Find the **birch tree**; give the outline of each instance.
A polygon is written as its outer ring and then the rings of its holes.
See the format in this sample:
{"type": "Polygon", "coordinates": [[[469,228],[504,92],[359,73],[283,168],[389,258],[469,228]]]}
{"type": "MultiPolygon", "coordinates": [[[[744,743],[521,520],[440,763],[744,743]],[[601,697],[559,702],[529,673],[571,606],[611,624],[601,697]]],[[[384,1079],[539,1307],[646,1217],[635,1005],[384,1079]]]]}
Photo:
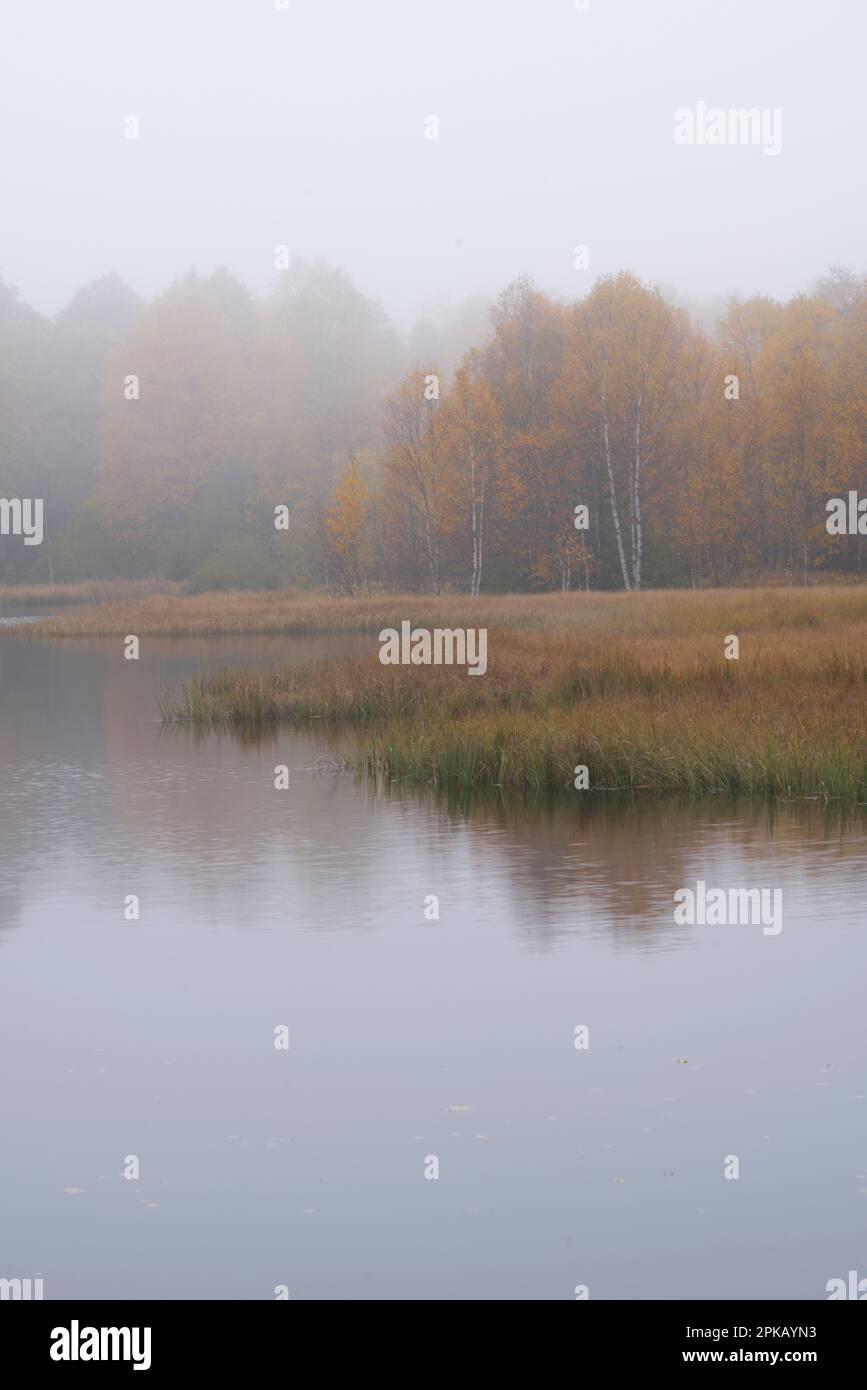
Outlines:
{"type": "Polygon", "coordinates": [[[478,357],[470,353],[456,373],[455,381],[443,405],[443,437],[450,491],[459,528],[468,530],[471,547],[470,595],[477,598],[481,591],[491,511],[498,501],[503,515],[506,501],[502,473],[502,428],[492,391],[482,375],[478,357]],[[499,484],[501,495],[496,496],[499,484]]]}
{"type": "Polygon", "coordinates": [[[602,460],[613,529],[624,589],[641,589],[644,542],[646,471],[664,461],[666,436],[676,408],[678,355],[686,329],[684,316],[667,302],[659,290],[649,289],[629,273],[599,281],[580,309],[579,323],[583,341],[583,388],[588,416],[602,460]]]}
{"type": "Polygon", "coordinates": [[[426,389],[426,380],[432,373],[416,367],[386,401],[385,432],[388,446],[384,471],[384,488],[393,516],[399,512],[411,518],[424,554],[430,586],[435,595],[441,592],[441,549],[443,510],[443,453],[439,415],[440,404],[426,389]]]}

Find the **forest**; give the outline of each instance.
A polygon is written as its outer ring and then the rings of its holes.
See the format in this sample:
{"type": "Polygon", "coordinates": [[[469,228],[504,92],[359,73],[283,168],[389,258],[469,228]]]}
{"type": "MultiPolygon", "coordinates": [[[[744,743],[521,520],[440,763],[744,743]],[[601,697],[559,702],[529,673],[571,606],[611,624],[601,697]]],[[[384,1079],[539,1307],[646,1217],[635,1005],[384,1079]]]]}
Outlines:
{"type": "Polygon", "coordinates": [[[293,262],[269,295],[256,299],[228,270],[188,274],[148,304],[111,274],[80,290],[53,320],[43,317],[0,282],[0,497],[44,500],[42,545],[6,536],[0,549],[0,583],[7,585],[158,578],[196,590],[307,588],[352,596],[379,589],[432,594],[666,588],[856,580],[863,574],[863,536],[826,525],[829,500],[867,492],[867,277],[836,267],[808,291],[782,303],[766,297],[733,298],[711,317],[627,272],[599,279],[583,298],[559,301],[520,277],[489,304],[478,297],[403,334],[341,271],[322,263],[293,262]]]}

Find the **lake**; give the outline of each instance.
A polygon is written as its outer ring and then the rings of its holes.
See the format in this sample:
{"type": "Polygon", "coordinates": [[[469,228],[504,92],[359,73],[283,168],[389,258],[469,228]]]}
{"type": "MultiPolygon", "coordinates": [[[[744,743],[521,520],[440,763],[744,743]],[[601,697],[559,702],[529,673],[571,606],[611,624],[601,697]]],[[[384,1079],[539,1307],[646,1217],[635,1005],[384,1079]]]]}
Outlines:
{"type": "Polygon", "coordinates": [[[0,1277],[43,1277],[46,1298],[271,1298],[284,1285],[292,1299],[568,1299],[583,1285],[594,1298],[824,1298],[827,1280],[867,1266],[867,1059],[863,981],[867,975],[867,821],[833,806],[580,802],[557,809],[486,801],[467,808],[449,804],[428,788],[379,787],[337,770],[332,743],[316,725],[260,742],[159,724],[155,689],[234,662],[296,661],[376,647],[375,638],[143,639],[141,661],[125,662],[120,639],[40,643],[5,634],[0,641],[0,1025],[3,1034],[0,1277]],[[781,889],[783,927],[677,925],[672,895],[696,883],[781,889]],[[288,789],[274,789],[275,765],[289,767],[288,789]]]}

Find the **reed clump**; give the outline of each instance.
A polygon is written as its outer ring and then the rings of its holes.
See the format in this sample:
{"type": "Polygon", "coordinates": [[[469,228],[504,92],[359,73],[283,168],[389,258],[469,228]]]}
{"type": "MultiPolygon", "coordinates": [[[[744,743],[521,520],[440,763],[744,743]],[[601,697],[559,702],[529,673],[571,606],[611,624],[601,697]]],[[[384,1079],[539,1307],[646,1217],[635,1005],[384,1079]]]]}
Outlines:
{"type": "Polygon", "coordinates": [[[318,720],[341,742],[341,753],[367,772],[466,791],[497,788],[516,795],[575,796],[575,768],[587,766],[591,791],[739,795],[867,801],[867,631],[855,604],[822,609],[819,623],[796,622],[787,602],[776,608],[777,628],[749,626],[750,605],[743,600],[742,623],[718,623],[718,609],[693,595],[692,631],[683,631],[688,604],[674,610],[667,630],[651,622],[642,633],[602,632],[594,622],[568,633],[555,628],[491,627],[488,638],[488,671],[478,678],[455,666],[381,666],[375,638],[368,657],[258,670],[233,669],[191,682],[178,694],[160,693],[162,718],[252,730],[318,720]],[[725,660],[724,637],[740,629],[741,659],[725,660]]]}

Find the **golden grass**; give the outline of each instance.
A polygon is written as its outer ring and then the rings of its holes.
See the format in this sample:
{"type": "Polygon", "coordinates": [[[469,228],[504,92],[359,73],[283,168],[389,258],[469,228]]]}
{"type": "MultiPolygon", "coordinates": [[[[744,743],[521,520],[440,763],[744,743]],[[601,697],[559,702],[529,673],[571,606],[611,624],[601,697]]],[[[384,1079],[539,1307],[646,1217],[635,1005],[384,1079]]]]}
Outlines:
{"type": "Polygon", "coordinates": [[[473,600],[464,595],[433,596],[378,594],[349,599],[331,597],[317,592],[261,591],[187,595],[165,592],[107,602],[78,613],[47,620],[29,632],[30,637],[257,634],[297,635],[336,632],[377,632],[409,618],[418,626],[513,628],[568,634],[606,641],[615,637],[691,637],[705,633],[742,635],[761,631],[820,630],[867,621],[867,585],[842,587],[646,591],[642,593],[569,593],[491,596],[473,600]]]}
{"type": "Polygon", "coordinates": [[[176,697],[161,693],[163,718],[254,731],[315,718],[343,736],[346,757],[372,773],[434,784],[467,793],[483,788],[502,788],[514,794],[576,797],[573,769],[581,763],[589,768],[591,790],[695,794],[718,793],[865,801],[867,792],[867,590],[777,590],[626,595],[572,595],[468,601],[396,600],[399,610],[343,607],[358,627],[397,626],[403,616],[420,625],[487,625],[493,612],[507,612],[513,625],[489,627],[487,675],[471,678],[463,668],[381,666],[374,635],[369,658],[259,671],[233,670],[193,682],[176,697]],[[732,632],[741,639],[740,661],[724,660],[724,637],[732,632]]]}
{"type": "Polygon", "coordinates": [[[35,606],[56,606],[115,602],[132,603],[158,592],[167,598],[177,589],[176,585],[152,579],[135,581],[118,579],[109,581],[88,581],[77,583],[64,583],[33,585],[0,585],[0,605],[7,604],[35,606]]]}

